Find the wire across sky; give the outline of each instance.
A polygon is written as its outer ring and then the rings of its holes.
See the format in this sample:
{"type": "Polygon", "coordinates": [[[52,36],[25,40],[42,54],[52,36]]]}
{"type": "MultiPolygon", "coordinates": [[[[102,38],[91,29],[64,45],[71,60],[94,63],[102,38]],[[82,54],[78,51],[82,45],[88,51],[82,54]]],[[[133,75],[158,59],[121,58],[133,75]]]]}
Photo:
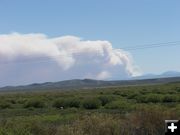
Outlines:
{"type": "MultiPolygon", "coordinates": [[[[26,58],[19,61],[1,61],[0,59],[0,64],[10,64],[23,63],[36,62],[40,63],[38,62],[45,62],[54,60],[56,58],[67,56],[71,56],[72,54],[79,55],[80,55],[80,52],[76,51],[78,50],[74,51],[73,52],[73,48],[70,53],[69,51],[69,54],[61,54],[50,57],[49,56],[33,57],[32,56],[30,57],[27,56],[26,58]]],[[[178,46],[180,45],[180,41],[173,41],[171,42],[156,43],[150,44],[138,45],[132,46],[122,47],[121,50],[129,51],[134,50],[150,49],[163,47],[167,47],[178,46]]],[[[114,49],[117,50],[119,49],[114,49]]]]}

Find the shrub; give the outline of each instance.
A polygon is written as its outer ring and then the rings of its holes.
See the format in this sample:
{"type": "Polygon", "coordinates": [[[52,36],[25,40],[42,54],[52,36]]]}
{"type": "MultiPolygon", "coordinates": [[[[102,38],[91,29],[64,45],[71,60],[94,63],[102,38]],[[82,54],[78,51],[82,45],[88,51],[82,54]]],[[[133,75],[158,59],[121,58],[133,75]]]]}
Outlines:
{"type": "Polygon", "coordinates": [[[11,104],[6,102],[0,102],[0,109],[2,109],[11,108],[11,104]]]}
{"type": "Polygon", "coordinates": [[[103,106],[112,101],[113,99],[113,97],[109,96],[101,96],[98,98],[101,102],[102,106],[103,106]]]}
{"type": "Polygon", "coordinates": [[[147,103],[148,102],[145,95],[141,95],[135,98],[136,99],[138,103],[147,103]]]}
{"type": "Polygon", "coordinates": [[[131,104],[126,101],[114,101],[106,105],[105,106],[106,109],[119,109],[123,111],[127,111],[131,110],[132,106],[131,104]]]}
{"type": "Polygon", "coordinates": [[[16,104],[16,100],[13,99],[9,99],[8,102],[12,104],[16,104]]]}
{"type": "Polygon", "coordinates": [[[28,100],[24,98],[19,98],[17,101],[18,104],[23,104],[27,102],[28,100]]]}
{"type": "Polygon", "coordinates": [[[75,98],[67,100],[67,105],[68,107],[72,107],[79,108],[81,104],[80,100],[75,98]]]}
{"type": "Polygon", "coordinates": [[[112,93],[115,95],[121,95],[123,93],[121,91],[117,91],[117,90],[112,93]]]}
{"type": "Polygon", "coordinates": [[[84,108],[87,109],[98,109],[99,108],[101,104],[100,100],[92,98],[84,100],[83,105],[84,108]]]}
{"type": "Polygon", "coordinates": [[[175,90],[178,92],[180,92],[180,87],[176,87],[175,90]]]}
{"type": "Polygon", "coordinates": [[[157,103],[157,102],[161,102],[162,100],[161,96],[156,94],[148,94],[150,95],[146,95],[148,96],[146,97],[148,102],[157,103]]]}
{"type": "Polygon", "coordinates": [[[165,95],[162,100],[164,102],[177,102],[178,101],[178,97],[173,95],[165,95]]]}
{"type": "Polygon", "coordinates": [[[139,96],[135,99],[139,102],[142,103],[157,103],[162,101],[162,96],[157,94],[148,94],[146,95],[139,96]]]}
{"type": "Polygon", "coordinates": [[[53,107],[59,108],[64,107],[62,108],[67,108],[67,105],[65,101],[66,100],[60,99],[56,100],[55,100],[53,104],[53,107]]]}
{"type": "Polygon", "coordinates": [[[138,97],[139,96],[141,95],[137,92],[131,92],[133,93],[128,93],[130,94],[126,97],[129,99],[133,99],[138,97]]]}
{"type": "Polygon", "coordinates": [[[70,99],[59,99],[55,101],[54,100],[53,107],[59,108],[63,107],[64,108],[72,107],[79,108],[81,103],[79,99],[74,98],[70,99]]]}
{"type": "Polygon", "coordinates": [[[30,107],[37,108],[41,108],[45,107],[45,105],[43,101],[37,99],[34,99],[27,101],[24,106],[26,108],[32,108],[30,107]]]}

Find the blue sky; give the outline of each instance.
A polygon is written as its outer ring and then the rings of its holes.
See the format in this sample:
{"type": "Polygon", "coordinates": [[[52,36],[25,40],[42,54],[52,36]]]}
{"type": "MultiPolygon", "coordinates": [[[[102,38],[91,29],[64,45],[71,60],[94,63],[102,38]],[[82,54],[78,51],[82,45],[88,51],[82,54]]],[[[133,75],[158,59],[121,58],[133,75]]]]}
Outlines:
{"type": "MultiPolygon", "coordinates": [[[[175,41],[180,41],[180,7],[179,9],[180,1],[178,0],[127,0],[62,0],[31,0],[27,1],[23,0],[0,0],[0,34],[7,34],[12,32],[27,33],[43,33],[51,37],[70,35],[81,37],[86,40],[107,40],[111,42],[114,48],[123,48],[129,46],[133,46],[156,43],[175,41]]],[[[180,46],[174,46],[170,47],[165,47],[140,50],[132,50],[130,51],[136,64],[139,66],[144,73],[160,73],[169,70],[175,70],[180,71],[180,64],[179,60],[180,56],[180,46]]]]}

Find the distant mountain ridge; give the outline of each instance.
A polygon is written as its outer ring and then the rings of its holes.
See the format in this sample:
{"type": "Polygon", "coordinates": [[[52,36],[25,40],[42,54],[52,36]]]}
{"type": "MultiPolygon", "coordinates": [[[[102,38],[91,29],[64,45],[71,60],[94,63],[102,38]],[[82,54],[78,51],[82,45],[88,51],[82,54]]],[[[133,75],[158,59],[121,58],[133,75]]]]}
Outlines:
{"type": "Polygon", "coordinates": [[[0,91],[29,91],[54,90],[65,90],[78,89],[82,89],[100,87],[117,86],[124,86],[141,85],[150,85],[167,83],[174,82],[180,82],[180,77],[170,77],[168,78],[159,78],[149,79],[125,80],[121,80],[109,81],[97,80],[87,79],[79,80],[81,79],[68,80],[57,82],[49,82],[37,84],[37,83],[32,84],[23,86],[9,86],[1,88],[0,87],[0,91]]]}
{"type": "Polygon", "coordinates": [[[162,78],[175,77],[180,77],[180,72],[176,71],[167,71],[163,73],[158,75],[154,74],[146,74],[141,76],[135,77],[133,78],[136,79],[147,79],[158,78],[162,78]]]}
{"type": "Polygon", "coordinates": [[[170,76],[180,76],[180,72],[176,71],[168,71],[166,72],[165,72],[161,75],[163,76],[167,76],[165,77],[170,76]]]}

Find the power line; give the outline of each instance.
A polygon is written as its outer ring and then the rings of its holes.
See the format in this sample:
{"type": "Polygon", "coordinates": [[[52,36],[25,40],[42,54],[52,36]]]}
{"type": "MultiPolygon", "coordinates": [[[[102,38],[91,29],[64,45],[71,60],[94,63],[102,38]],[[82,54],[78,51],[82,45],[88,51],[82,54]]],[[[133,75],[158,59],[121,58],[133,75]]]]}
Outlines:
{"type": "Polygon", "coordinates": [[[133,46],[123,47],[120,49],[127,50],[135,50],[146,49],[151,48],[162,47],[175,46],[179,46],[180,45],[180,41],[174,41],[172,42],[167,42],[159,43],[149,44],[139,45],[133,46]]]}
{"type": "MultiPolygon", "coordinates": [[[[26,58],[28,59],[23,59],[19,61],[0,61],[1,64],[5,64],[18,63],[23,63],[36,62],[41,63],[39,62],[44,62],[53,60],[53,62],[56,58],[60,57],[64,57],[68,56],[71,57],[73,55],[80,56],[81,52],[76,50],[77,51],[73,51],[73,49],[69,50],[71,51],[70,53],[62,54],[48,56],[34,57],[35,56],[31,57],[27,56],[26,58]],[[35,58],[37,59],[34,59],[35,58]]],[[[118,50],[128,50],[126,51],[133,50],[139,50],[152,48],[163,47],[174,46],[178,46],[180,45],[180,41],[174,41],[172,42],[167,42],[159,43],[149,44],[139,45],[133,46],[123,47],[120,49],[118,50]]],[[[117,50],[119,49],[115,49],[113,50],[117,50]]]]}

